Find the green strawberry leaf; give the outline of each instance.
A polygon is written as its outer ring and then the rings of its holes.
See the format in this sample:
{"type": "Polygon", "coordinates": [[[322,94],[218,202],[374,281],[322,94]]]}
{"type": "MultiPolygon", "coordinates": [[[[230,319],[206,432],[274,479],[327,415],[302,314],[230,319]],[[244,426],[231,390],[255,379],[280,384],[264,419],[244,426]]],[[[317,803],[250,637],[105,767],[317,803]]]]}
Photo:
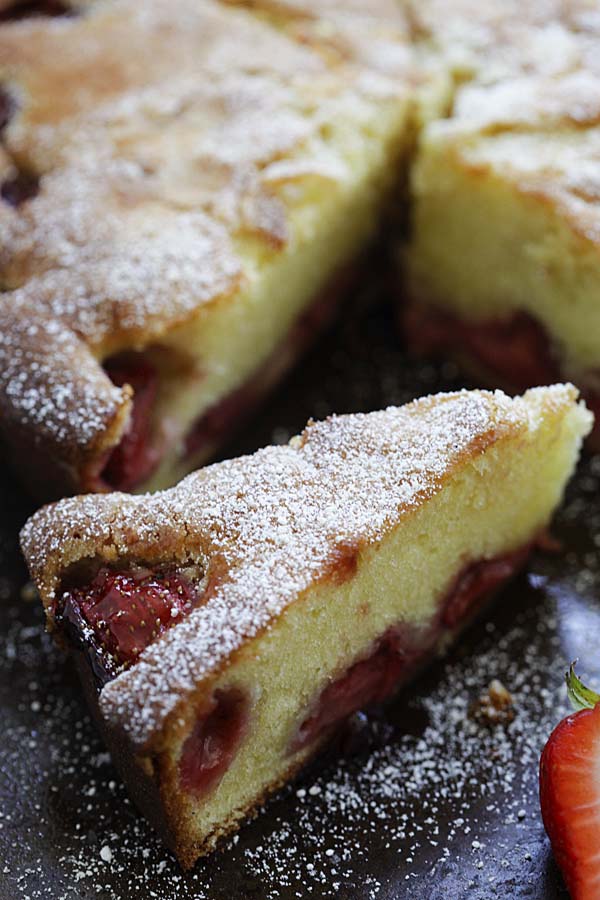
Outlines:
{"type": "Polygon", "coordinates": [[[594,708],[600,700],[600,695],[584,685],[583,683],[575,673],[574,668],[577,661],[570,664],[569,670],[566,674],[566,681],[568,697],[571,704],[575,710],[588,709],[594,708]]]}

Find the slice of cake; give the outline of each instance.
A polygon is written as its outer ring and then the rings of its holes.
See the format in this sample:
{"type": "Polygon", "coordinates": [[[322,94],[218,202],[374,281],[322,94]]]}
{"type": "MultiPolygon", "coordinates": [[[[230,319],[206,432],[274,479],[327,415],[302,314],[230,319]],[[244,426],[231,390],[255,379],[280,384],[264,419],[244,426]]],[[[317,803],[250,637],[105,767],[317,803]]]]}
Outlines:
{"type": "Polygon", "coordinates": [[[186,867],[194,863],[313,755],[343,719],[360,707],[384,700],[468,623],[492,593],[524,563],[559,502],[592,419],[571,385],[530,390],[522,398],[477,391],[433,396],[381,412],[332,418],[310,426],[288,444],[199,470],[168,491],[152,495],[93,495],[64,500],[37,513],[22,531],[22,547],[46,609],[49,627],[72,652],[99,725],[134,798],[186,867]]]}
{"type": "Polygon", "coordinates": [[[13,460],[30,486],[46,496],[76,491],[153,489],[170,484],[203,460],[286,369],[330,316],[345,287],[357,277],[361,255],[376,232],[410,140],[410,108],[407,83],[397,66],[390,73],[370,71],[356,58],[330,60],[251,14],[211,1],[93,3],[79,16],[0,22],[0,78],[5,97],[2,142],[22,189],[2,187],[0,269],[0,428],[13,460]]]}
{"type": "Polygon", "coordinates": [[[522,77],[488,87],[472,86],[459,92],[453,117],[425,128],[412,177],[413,232],[406,256],[408,302],[403,307],[403,318],[410,342],[419,352],[451,351],[470,362],[488,381],[514,390],[567,378],[578,384],[591,408],[600,409],[600,78],[591,70],[554,78],[522,77]]]}

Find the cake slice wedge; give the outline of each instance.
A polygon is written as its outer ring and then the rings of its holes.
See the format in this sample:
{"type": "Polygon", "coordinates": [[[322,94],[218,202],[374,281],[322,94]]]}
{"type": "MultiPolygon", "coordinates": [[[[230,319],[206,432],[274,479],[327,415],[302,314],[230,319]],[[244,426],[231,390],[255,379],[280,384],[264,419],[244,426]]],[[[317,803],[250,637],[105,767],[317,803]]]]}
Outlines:
{"type": "Polygon", "coordinates": [[[346,716],[358,708],[387,698],[468,623],[491,594],[523,564],[558,504],[592,420],[572,385],[555,385],[511,399],[501,392],[466,391],[432,396],[380,412],[337,417],[309,426],[291,442],[200,470],[167,491],[151,495],[91,495],[63,500],[36,513],[21,532],[23,550],[46,610],[49,627],[72,652],[97,721],[135,800],[187,868],[212,848],[317,751],[346,716]]]}

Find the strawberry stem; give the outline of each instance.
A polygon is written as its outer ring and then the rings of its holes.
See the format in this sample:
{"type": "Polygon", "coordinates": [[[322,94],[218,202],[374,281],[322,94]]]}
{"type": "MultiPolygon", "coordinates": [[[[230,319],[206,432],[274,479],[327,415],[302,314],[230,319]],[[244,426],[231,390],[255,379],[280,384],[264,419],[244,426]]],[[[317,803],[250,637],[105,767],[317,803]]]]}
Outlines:
{"type": "Polygon", "coordinates": [[[566,681],[568,697],[571,704],[575,710],[588,709],[593,709],[600,700],[600,695],[584,685],[583,683],[575,673],[574,668],[577,660],[571,664],[569,670],[566,674],[566,681]]]}

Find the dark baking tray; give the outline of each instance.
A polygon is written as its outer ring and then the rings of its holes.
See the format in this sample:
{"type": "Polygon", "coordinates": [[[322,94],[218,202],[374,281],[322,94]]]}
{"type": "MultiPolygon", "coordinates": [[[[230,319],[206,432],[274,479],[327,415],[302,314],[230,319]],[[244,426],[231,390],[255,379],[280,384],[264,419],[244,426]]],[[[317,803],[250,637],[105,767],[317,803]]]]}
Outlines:
{"type": "MultiPolygon", "coordinates": [[[[185,875],[132,807],[87,714],[70,665],[43,632],[41,610],[24,585],[27,579],[17,551],[17,530],[32,507],[9,474],[2,483],[0,565],[0,898],[115,898],[225,900],[236,898],[419,898],[453,900],[567,897],[544,836],[537,805],[537,762],[545,737],[567,708],[562,680],[566,663],[579,656],[581,672],[600,677],[599,547],[600,543],[599,458],[584,460],[554,529],[565,546],[562,555],[536,555],[527,573],[505,590],[487,619],[472,627],[447,659],[437,663],[386,710],[355,717],[333,747],[292,785],[278,794],[233,841],[185,875]],[[517,716],[511,724],[490,725],[473,718],[469,707],[492,678],[499,678],[514,695],[517,716]]],[[[285,440],[311,416],[379,408],[434,391],[468,386],[453,367],[410,363],[396,334],[391,302],[383,289],[358,290],[336,326],[319,343],[225,455],[248,452],[265,443],[285,440]]]]}

